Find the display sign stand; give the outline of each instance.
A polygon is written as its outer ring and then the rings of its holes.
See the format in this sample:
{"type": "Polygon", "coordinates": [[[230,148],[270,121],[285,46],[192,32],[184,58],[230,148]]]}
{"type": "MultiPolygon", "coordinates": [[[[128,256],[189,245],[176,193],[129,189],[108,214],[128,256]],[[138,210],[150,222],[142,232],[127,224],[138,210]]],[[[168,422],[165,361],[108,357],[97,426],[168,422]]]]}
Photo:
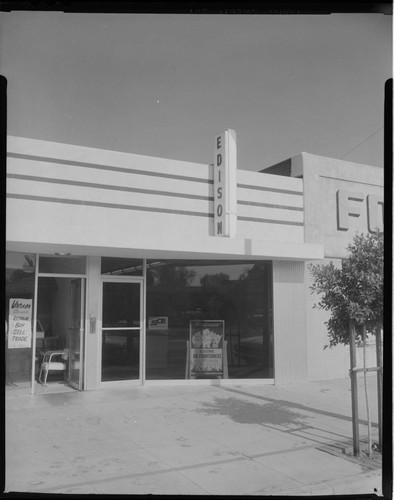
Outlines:
{"type": "Polygon", "coordinates": [[[190,336],[186,344],[187,349],[185,379],[213,379],[228,378],[227,341],[224,340],[224,320],[192,320],[190,323],[190,336]]]}

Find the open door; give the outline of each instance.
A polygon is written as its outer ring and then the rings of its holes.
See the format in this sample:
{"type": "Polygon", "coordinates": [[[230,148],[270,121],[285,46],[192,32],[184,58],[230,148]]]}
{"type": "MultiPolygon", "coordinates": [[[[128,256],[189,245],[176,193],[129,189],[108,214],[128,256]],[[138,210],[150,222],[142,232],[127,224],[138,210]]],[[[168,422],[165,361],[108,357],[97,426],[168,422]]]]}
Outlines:
{"type": "Polygon", "coordinates": [[[78,390],[83,390],[83,368],[84,328],[84,296],[85,280],[81,278],[71,279],[70,286],[70,318],[69,335],[67,344],[68,350],[68,358],[67,381],[69,385],[78,390]]]}

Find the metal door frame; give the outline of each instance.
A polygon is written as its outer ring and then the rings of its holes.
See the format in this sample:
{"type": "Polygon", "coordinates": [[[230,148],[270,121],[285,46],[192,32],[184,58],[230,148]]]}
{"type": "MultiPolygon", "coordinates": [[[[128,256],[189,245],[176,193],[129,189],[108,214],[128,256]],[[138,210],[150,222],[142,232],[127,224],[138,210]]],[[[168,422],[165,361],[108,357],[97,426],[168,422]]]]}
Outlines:
{"type": "MultiPolygon", "coordinates": [[[[36,327],[37,319],[38,289],[39,279],[48,277],[55,278],[80,279],[82,280],[81,294],[81,341],[83,349],[82,353],[83,355],[81,359],[83,376],[80,380],[81,390],[84,390],[85,380],[85,370],[86,354],[85,349],[86,341],[85,337],[87,332],[86,327],[86,312],[87,290],[87,274],[65,273],[42,273],[38,272],[39,266],[39,258],[40,254],[36,254],[36,267],[34,291],[33,314],[32,343],[32,364],[30,390],[31,394],[35,395],[35,388],[36,378],[35,374],[36,370],[36,327]]],[[[75,389],[75,386],[71,386],[67,380],[68,384],[75,389]]]]}
{"type": "Polygon", "coordinates": [[[66,378],[68,385],[80,391],[84,389],[85,357],[85,336],[86,328],[85,330],[86,302],[86,279],[82,278],[72,278],[70,284],[71,285],[73,279],[80,279],[81,286],[80,309],[81,307],[80,318],[80,338],[79,340],[80,354],[79,358],[80,362],[79,376],[79,380],[78,384],[70,380],[71,366],[71,360],[69,360],[68,369],[67,368],[66,378]]]}
{"type": "Polygon", "coordinates": [[[99,319],[100,317],[99,326],[99,337],[98,341],[100,346],[99,366],[98,372],[100,375],[100,385],[105,384],[118,384],[143,385],[145,380],[145,306],[144,277],[126,276],[101,275],[101,284],[99,294],[99,319]],[[128,283],[138,283],[140,286],[140,337],[139,360],[139,378],[137,379],[114,381],[101,381],[102,367],[102,335],[103,329],[102,325],[103,309],[103,282],[128,283]]]}

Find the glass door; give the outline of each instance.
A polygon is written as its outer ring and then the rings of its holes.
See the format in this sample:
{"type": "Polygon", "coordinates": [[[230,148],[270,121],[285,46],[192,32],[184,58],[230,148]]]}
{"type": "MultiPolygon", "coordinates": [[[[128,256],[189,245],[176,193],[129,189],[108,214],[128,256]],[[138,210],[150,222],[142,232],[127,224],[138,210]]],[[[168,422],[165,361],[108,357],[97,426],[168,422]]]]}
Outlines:
{"type": "Polygon", "coordinates": [[[56,275],[48,275],[38,277],[36,348],[36,374],[38,382],[53,383],[64,384],[65,383],[78,390],[83,390],[83,378],[85,306],[85,278],[77,277],[68,277],[56,275]]]}
{"type": "Polygon", "coordinates": [[[84,280],[78,278],[70,280],[70,322],[67,346],[68,347],[67,382],[73,387],[79,390],[82,390],[82,364],[83,358],[82,354],[83,350],[84,316],[84,280]]]}
{"type": "Polygon", "coordinates": [[[142,315],[141,286],[141,281],[134,280],[129,278],[125,279],[108,278],[103,280],[102,285],[102,356],[101,381],[137,380],[141,378],[140,372],[141,364],[141,319],[142,315]]]}

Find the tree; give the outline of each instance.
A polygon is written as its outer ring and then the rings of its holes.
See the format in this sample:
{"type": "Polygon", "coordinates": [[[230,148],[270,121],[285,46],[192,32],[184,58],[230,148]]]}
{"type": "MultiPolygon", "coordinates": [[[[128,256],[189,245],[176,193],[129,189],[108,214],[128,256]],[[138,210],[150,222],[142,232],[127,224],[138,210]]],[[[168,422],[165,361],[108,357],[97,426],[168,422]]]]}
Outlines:
{"type": "MultiPolygon", "coordinates": [[[[353,243],[348,246],[348,258],[343,260],[341,268],[335,267],[332,261],[325,265],[313,265],[309,267],[314,281],[311,287],[312,292],[320,295],[320,301],[314,306],[331,312],[331,316],[326,323],[328,331],[329,343],[323,348],[332,347],[338,344],[351,345],[351,358],[353,358],[352,349],[356,340],[362,343],[363,349],[365,393],[367,410],[369,455],[372,456],[368,394],[366,376],[366,332],[377,336],[378,403],[379,425],[379,439],[381,443],[381,423],[382,419],[381,398],[381,372],[380,335],[383,324],[383,280],[384,258],[383,233],[377,230],[372,234],[356,234],[353,239],[353,243]]],[[[355,360],[351,359],[352,395],[353,420],[357,420],[358,426],[358,410],[353,408],[357,405],[357,376],[355,360]]],[[[358,442],[358,432],[353,422],[353,434],[357,433],[358,442]]],[[[355,454],[358,455],[358,445],[355,444],[355,454]]]]}
{"type": "Polygon", "coordinates": [[[148,285],[153,286],[182,287],[190,286],[191,283],[195,277],[196,271],[186,266],[178,265],[164,264],[154,268],[148,269],[148,285]]]}
{"type": "Polygon", "coordinates": [[[368,333],[375,334],[377,329],[381,329],[383,324],[383,232],[377,231],[373,234],[356,234],[353,239],[353,243],[348,246],[349,257],[342,262],[342,268],[336,268],[332,262],[326,265],[311,265],[310,269],[314,282],[311,287],[312,292],[322,296],[316,306],[331,312],[331,318],[325,323],[328,329],[329,343],[325,347],[332,347],[338,344],[349,344],[349,321],[354,322],[356,329],[356,340],[361,341],[363,333],[363,325],[368,333]]]}
{"type": "Polygon", "coordinates": [[[207,292],[212,291],[216,291],[221,289],[225,286],[230,283],[229,275],[224,273],[217,273],[215,274],[206,274],[200,279],[200,283],[203,290],[207,292]]]}

